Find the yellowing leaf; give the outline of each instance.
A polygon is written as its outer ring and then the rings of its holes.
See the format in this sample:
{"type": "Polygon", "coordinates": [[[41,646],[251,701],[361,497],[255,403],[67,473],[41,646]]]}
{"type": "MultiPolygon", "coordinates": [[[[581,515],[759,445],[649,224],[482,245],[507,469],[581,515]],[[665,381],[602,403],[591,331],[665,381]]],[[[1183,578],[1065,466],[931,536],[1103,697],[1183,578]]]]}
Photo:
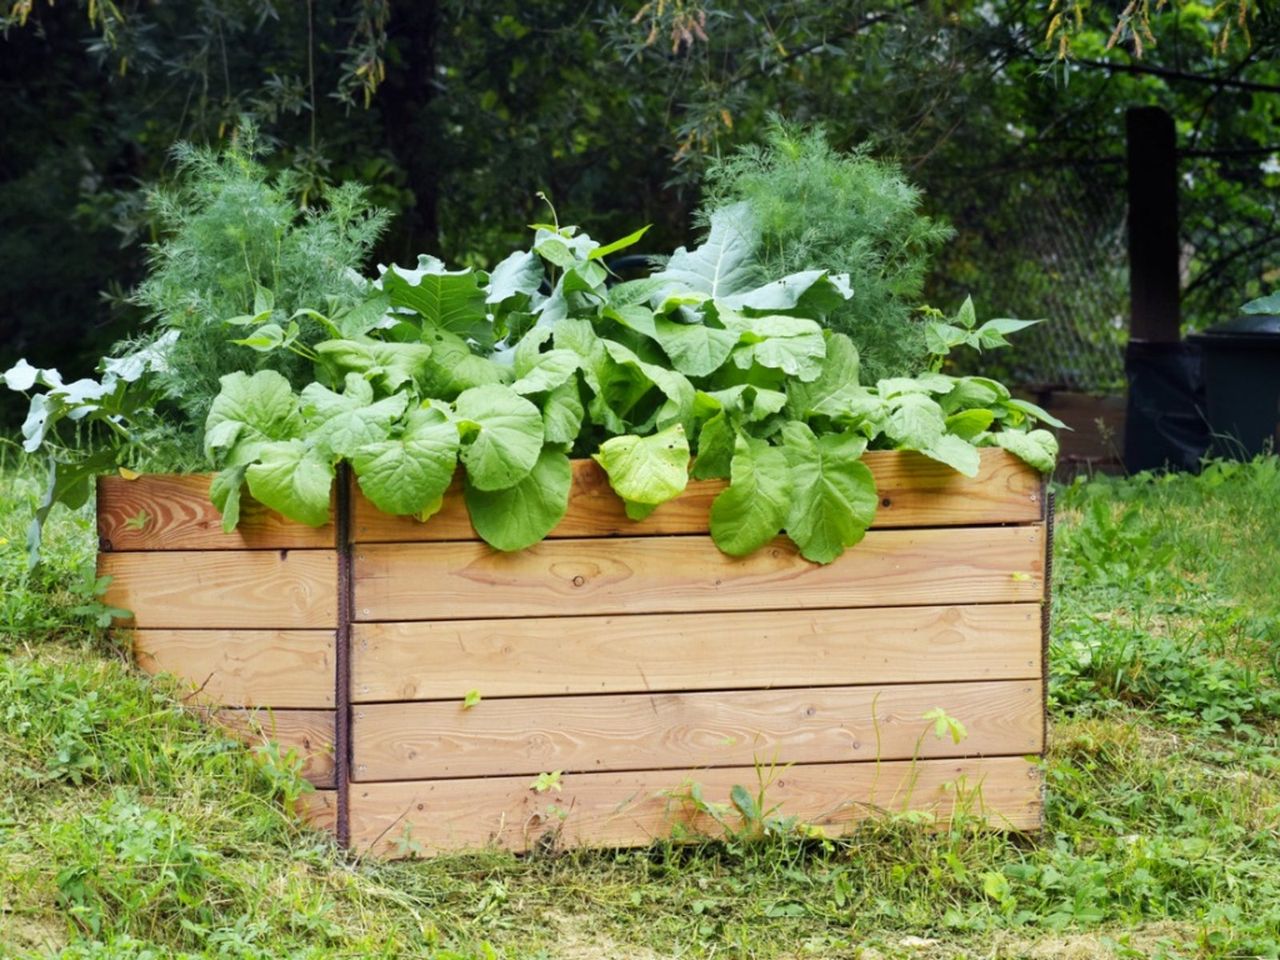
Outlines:
{"type": "Polygon", "coordinates": [[[141,474],[121,465],[118,469],[119,476],[127,481],[133,481],[139,479],[141,474]]]}

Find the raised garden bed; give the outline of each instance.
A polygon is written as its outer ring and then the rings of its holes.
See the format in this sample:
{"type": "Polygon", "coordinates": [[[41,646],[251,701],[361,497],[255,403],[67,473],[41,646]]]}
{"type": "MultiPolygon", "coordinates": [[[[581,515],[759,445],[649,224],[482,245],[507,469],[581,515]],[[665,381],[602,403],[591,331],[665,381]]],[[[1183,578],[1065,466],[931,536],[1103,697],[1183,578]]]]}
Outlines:
{"type": "Polygon", "coordinates": [[[307,800],[309,813],[357,850],[389,855],[500,845],[520,851],[539,843],[633,845],[671,834],[677,824],[714,834],[720,827],[686,797],[695,783],[706,801],[726,802],[732,787],[772,778],[765,797],[780,813],[835,832],[879,809],[924,809],[946,818],[959,805],[1001,827],[1036,829],[1042,809],[1038,755],[1044,744],[1043,637],[1049,532],[1042,476],[1003,450],[986,449],[975,480],[912,453],[868,453],[882,504],[867,538],[827,567],[808,563],[785,538],[743,559],[721,555],[707,535],[708,507],[724,484],[700,481],[639,524],[630,520],[593,461],[576,462],[569,511],[547,540],[516,554],[498,553],[476,538],[457,492],[427,524],[379,513],[355,492],[340,490],[333,524],[311,529],[247,503],[237,531],[224,535],[204,476],[109,477],[99,481],[100,574],[113,576],[107,602],[131,610],[139,665],[183,677],[216,715],[297,749],[317,790],[307,800]],[[937,707],[965,724],[966,738],[936,737],[924,714],[937,707]]]}

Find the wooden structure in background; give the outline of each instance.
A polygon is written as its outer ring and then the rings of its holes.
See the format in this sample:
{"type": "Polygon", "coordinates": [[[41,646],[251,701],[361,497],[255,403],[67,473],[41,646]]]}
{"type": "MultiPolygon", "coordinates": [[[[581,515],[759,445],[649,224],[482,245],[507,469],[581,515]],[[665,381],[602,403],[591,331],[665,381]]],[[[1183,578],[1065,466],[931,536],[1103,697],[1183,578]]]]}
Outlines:
{"type": "Polygon", "coordinates": [[[518,554],[498,554],[473,534],[457,490],[428,524],[378,514],[353,488],[338,491],[333,524],[313,531],[260,509],[247,510],[239,531],[223,535],[203,477],[104,478],[99,484],[100,574],[113,576],[108,602],[131,611],[139,665],[183,677],[215,716],[252,737],[269,737],[297,750],[318,790],[307,799],[307,814],[356,850],[386,855],[466,849],[495,843],[518,851],[545,844],[633,845],[671,834],[676,825],[713,835],[720,827],[689,799],[694,783],[708,802],[726,803],[731,787],[771,779],[766,797],[781,813],[836,832],[880,809],[927,809],[945,819],[959,804],[999,826],[1035,830],[1041,819],[1041,774],[1026,758],[1044,746],[1044,655],[1050,531],[1042,477],[1008,454],[992,449],[974,481],[914,454],[868,453],[883,506],[866,539],[828,567],[807,563],[785,538],[740,560],[720,555],[707,534],[707,510],[723,484],[701,481],[641,523],[629,522],[594,462],[576,462],[570,512],[546,541],[518,554]],[[936,707],[962,721],[969,733],[960,743],[935,736],[923,715],[936,707]]]}

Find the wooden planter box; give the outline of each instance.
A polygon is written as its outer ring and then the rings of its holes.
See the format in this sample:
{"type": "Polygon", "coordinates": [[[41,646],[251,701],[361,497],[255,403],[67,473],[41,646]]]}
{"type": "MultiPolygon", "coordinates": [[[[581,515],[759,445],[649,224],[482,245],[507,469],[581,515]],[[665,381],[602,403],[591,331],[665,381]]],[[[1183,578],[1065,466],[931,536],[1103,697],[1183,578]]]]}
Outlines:
{"type": "Polygon", "coordinates": [[[875,526],[861,543],[828,567],[809,564],[784,539],[742,560],[721,555],[707,536],[707,508],[723,484],[701,481],[642,523],[630,522],[594,462],[577,462],[568,515],[545,542],[517,554],[501,554],[477,539],[456,492],[428,524],[380,514],[355,491],[339,491],[333,524],[314,530],[248,504],[237,533],[223,535],[203,476],[104,477],[98,488],[101,574],[113,577],[107,600],[133,612],[134,646],[141,666],[189,680],[196,701],[239,729],[296,748],[315,787],[307,811],[355,849],[387,855],[473,848],[493,843],[519,851],[541,843],[631,845],[670,835],[677,824],[714,834],[718,826],[686,799],[695,783],[706,800],[725,803],[732,787],[772,779],[765,797],[780,813],[835,832],[881,809],[930,809],[945,819],[959,805],[998,826],[1035,830],[1041,817],[1040,755],[1044,742],[1044,626],[1047,621],[1049,522],[1043,478],[1007,453],[992,449],[974,481],[914,454],[868,453],[882,501],[875,526]],[[958,744],[935,736],[923,715],[935,707],[964,722],[969,735],[958,744]],[[558,771],[558,789],[533,790],[535,778],[558,771]],[[468,709],[462,700],[473,689],[483,700],[468,709]]]}

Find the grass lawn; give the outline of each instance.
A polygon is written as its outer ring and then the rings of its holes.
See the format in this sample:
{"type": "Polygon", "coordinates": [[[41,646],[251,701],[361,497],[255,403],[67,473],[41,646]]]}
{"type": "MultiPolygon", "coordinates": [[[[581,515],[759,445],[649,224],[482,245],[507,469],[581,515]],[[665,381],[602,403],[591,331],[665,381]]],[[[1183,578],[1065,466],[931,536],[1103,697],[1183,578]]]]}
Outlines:
{"type": "Polygon", "coordinates": [[[522,858],[497,853],[392,864],[353,861],[283,811],[301,787],[287,758],[248,751],[205,729],[179,705],[180,690],[138,674],[97,624],[91,513],[57,512],[48,532],[46,564],[29,574],[23,544],[38,472],[0,446],[0,951],[0,955],[126,958],[428,957],[449,960],[493,958],[838,957],[1278,957],[1280,949],[1280,458],[1211,466],[1200,476],[1081,483],[1059,493],[1046,829],[1037,837],[1002,836],[963,825],[938,833],[909,818],[879,819],[840,842],[783,838],[522,858]]]}

